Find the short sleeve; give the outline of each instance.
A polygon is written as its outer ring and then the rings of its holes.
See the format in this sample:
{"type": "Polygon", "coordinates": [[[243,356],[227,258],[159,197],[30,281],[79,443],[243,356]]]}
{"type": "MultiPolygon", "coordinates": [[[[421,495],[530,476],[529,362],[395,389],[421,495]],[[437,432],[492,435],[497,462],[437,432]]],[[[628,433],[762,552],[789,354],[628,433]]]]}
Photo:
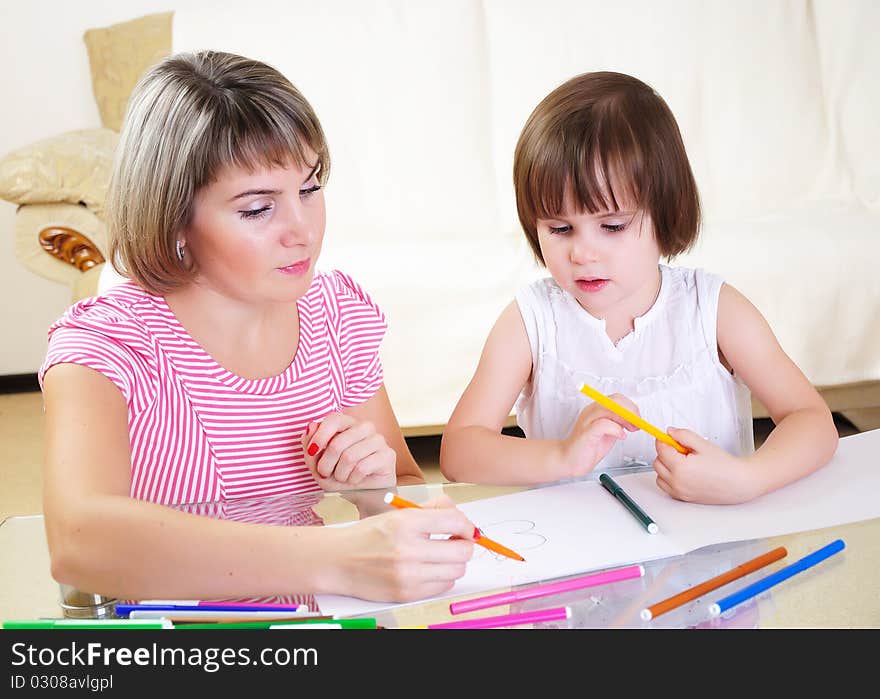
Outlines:
{"type": "Polygon", "coordinates": [[[72,363],[86,366],[104,375],[114,383],[123,395],[131,411],[139,412],[148,400],[155,372],[150,370],[150,364],[142,349],[147,340],[139,324],[123,312],[105,304],[97,297],[91,297],[71,306],[59,320],[51,326],[48,332],[48,350],[38,373],[38,377],[41,387],[47,370],[58,363],[72,363]]]}
{"type": "Polygon", "coordinates": [[[547,304],[546,297],[546,286],[543,279],[521,287],[517,291],[515,297],[527,334],[531,351],[533,368],[536,367],[543,350],[542,341],[541,324],[546,313],[547,304]]]}
{"type": "Polygon", "coordinates": [[[694,269],[693,274],[693,282],[696,288],[698,305],[701,325],[706,344],[717,361],[721,361],[718,354],[717,331],[718,307],[721,289],[724,282],[721,276],[708,272],[702,269],[694,269]]]}
{"type": "Polygon", "coordinates": [[[379,354],[379,347],[387,329],[386,316],[368,294],[349,276],[335,269],[331,275],[334,312],[330,318],[336,338],[341,375],[341,383],[339,399],[341,407],[350,407],[364,403],[375,394],[384,381],[384,374],[379,354]]]}

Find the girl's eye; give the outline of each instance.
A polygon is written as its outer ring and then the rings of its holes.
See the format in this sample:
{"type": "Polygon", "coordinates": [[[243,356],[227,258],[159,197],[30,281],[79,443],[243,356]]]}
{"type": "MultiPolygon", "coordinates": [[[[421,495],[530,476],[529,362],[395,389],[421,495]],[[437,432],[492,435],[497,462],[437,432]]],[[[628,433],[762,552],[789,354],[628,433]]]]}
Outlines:
{"type": "Polygon", "coordinates": [[[248,220],[259,219],[266,217],[273,207],[269,205],[256,209],[243,210],[239,212],[242,219],[248,220]]]}
{"type": "Polygon", "coordinates": [[[563,226],[548,226],[549,232],[552,234],[565,234],[571,230],[571,226],[565,225],[563,226]]]}
{"type": "Polygon", "coordinates": [[[317,185],[300,190],[300,197],[306,198],[313,194],[321,189],[321,185],[317,185]]]}

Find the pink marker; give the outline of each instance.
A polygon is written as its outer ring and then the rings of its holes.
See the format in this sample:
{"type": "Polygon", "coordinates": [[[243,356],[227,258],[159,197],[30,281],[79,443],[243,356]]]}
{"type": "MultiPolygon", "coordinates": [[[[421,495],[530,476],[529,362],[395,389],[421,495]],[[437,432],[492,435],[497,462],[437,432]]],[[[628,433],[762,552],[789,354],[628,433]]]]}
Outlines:
{"type": "Polygon", "coordinates": [[[557,607],[533,611],[489,617],[428,625],[427,629],[481,629],[505,627],[554,620],[567,619],[571,618],[571,609],[567,607],[557,607]]]}
{"type": "Polygon", "coordinates": [[[552,595],[579,589],[640,577],[644,576],[644,567],[640,565],[633,565],[627,567],[601,572],[553,583],[533,586],[529,588],[502,593],[451,603],[449,611],[453,614],[458,614],[540,597],[552,595]]]}

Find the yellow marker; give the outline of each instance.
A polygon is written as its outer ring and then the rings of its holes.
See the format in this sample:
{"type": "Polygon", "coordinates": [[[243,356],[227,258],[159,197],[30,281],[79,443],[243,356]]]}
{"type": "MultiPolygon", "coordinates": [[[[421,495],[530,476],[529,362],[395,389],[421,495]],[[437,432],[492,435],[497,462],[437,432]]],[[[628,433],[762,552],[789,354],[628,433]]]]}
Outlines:
{"type": "Polygon", "coordinates": [[[674,448],[682,454],[687,454],[691,451],[682,445],[666,433],[650,424],[639,416],[586,384],[582,383],[579,390],[596,402],[657,439],[674,448]]]}

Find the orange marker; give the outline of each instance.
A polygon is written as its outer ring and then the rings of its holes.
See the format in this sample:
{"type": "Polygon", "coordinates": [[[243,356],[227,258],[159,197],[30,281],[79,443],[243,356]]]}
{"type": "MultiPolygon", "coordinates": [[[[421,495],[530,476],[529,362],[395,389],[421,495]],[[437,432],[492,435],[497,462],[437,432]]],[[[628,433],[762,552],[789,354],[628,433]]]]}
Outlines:
{"type": "MultiPolygon", "coordinates": [[[[495,541],[483,535],[479,528],[475,528],[474,533],[474,542],[492,551],[518,561],[524,561],[525,559],[517,553],[495,541]]],[[[420,506],[397,495],[389,492],[384,497],[384,501],[388,504],[400,509],[405,508],[414,508],[421,509],[420,506]]]]}
{"type": "Polygon", "coordinates": [[[691,451],[682,445],[666,433],[652,425],[637,415],[603,394],[584,383],[578,389],[596,402],[657,439],[671,446],[684,455],[691,451]]]}
{"type": "Polygon", "coordinates": [[[702,595],[759,569],[786,556],[788,550],[784,547],[778,547],[735,568],[642,610],[640,614],[642,620],[649,621],[666,612],[676,608],[702,595]]]}

